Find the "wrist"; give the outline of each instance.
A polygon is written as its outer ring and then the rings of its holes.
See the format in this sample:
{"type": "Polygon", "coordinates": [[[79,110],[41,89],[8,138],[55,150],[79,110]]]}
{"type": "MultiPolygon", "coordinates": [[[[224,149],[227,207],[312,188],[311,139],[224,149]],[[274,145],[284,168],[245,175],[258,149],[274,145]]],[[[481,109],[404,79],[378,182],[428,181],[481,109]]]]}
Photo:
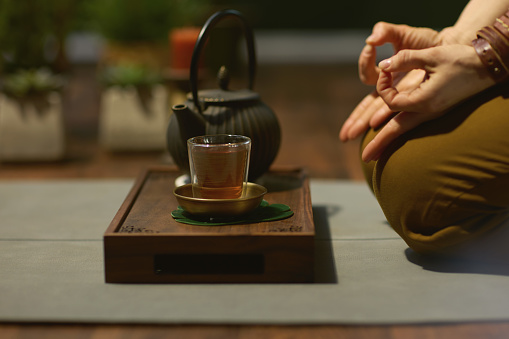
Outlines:
{"type": "Polygon", "coordinates": [[[442,45],[460,44],[465,45],[471,45],[472,40],[476,38],[476,30],[464,30],[454,26],[451,27],[447,27],[440,31],[439,36],[441,46],[442,45]]]}
{"type": "Polygon", "coordinates": [[[472,41],[472,44],[487,74],[497,83],[504,82],[509,79],[509,73],[497,54],[488,41],[482,38],[479,38],[472,41]]]}
{"type": "Polygon", "coordinates": [[[499,17],[493,25],[484,27],[477,32],[477,38],[472,41],[472,45],[473,45],[479,58],[494,81],[498,83],[509,81],[509,11],[507,13],[499,17]]]}

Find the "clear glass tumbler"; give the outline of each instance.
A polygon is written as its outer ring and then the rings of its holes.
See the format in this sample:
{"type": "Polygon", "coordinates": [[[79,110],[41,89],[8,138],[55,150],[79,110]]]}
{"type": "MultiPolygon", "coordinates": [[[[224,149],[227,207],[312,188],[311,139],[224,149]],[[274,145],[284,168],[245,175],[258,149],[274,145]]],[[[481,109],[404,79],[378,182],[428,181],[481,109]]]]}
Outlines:
{"type": "Polygon", "coordinates": [[[191,138],[187,141],[189,156],[191,181],[193,188],[193,196],[197,198],[214,199],[236,199],[242,197],[247,181],[251,147],[251,139],[245,136],[237,135],[220,134],[218,135],[211,135],[199,136],[191,138]]]}

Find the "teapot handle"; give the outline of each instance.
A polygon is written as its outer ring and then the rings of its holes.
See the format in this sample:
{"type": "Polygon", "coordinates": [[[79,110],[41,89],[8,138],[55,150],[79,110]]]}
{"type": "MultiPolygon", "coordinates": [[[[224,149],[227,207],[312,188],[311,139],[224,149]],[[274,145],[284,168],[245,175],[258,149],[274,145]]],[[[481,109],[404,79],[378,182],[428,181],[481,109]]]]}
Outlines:
{"type": "Polygon", "coordinates": [[[248,88],[252,91],[254,82],[254,78],[256,70],[256,61],[253,31],[242,14],[236,10],[223,10],[215,13],[206,21],[200,33],[194,48],[191,61],[190,72],[190,86],[194,104],[199,113],[202,113],[202,108],[199,102],[197,85],[198,81],[198,66],[201,52],[207,40],[209,33],[213,26],[216,23],[225,17],[231,16],[235,16],[242,22],[244,30],[248,54],[249,79],[248,88]]]}

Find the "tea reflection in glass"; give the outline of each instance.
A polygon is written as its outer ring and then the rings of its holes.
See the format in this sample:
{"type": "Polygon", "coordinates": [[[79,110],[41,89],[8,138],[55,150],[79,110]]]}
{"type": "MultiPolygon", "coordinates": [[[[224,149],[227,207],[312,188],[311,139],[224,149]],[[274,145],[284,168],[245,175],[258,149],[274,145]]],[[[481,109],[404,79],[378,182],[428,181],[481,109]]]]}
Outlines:
{"type": "Polygon", "coordinates": [[[234,199],[242,197],[243,187],[247,182],[249,162],[251,146],[251,139],[245,136],[220,134],[222,135],[212,135],[200,136],[189,139],[187,143],[188,147],[190,165],[191,179],[193,187],[193,196],[198,198],[215,199],[234,199]]]}

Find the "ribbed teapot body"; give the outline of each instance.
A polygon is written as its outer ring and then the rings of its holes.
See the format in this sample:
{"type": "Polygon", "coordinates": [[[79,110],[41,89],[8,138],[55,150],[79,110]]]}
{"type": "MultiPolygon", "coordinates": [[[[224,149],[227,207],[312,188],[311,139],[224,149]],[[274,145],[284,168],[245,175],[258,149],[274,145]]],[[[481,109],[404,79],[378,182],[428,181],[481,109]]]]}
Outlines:
{"type": "MultiPolygon", "coordinates": [[[[259,102],[254,105],[229,105],[221,106],[211,105],[203,112],[203,116],[206,121],[204,134],[208,135],[225,134],[230,134],[243,135],[252,139],[252,145],[249,172],[249,180],[252,181],[264,174],[270,167],[277,155],[280,147],[281,139],[281,131],[279,122],[272,109],[262,102],[259,102]]],[[[168,130],[168,149],[178,167],[185,173],[189,173],[189,163],[186,143],[180,135],[176,116],[172,116],[168,130]]],[[[188,107],[194,111],[193,102],[187,102],[188,107]]]]}
{"type": "Polygon", "coordinates": [[[249,106],[210,106],[205,112],[204,116],[208,122],[206,126],[206,134],[232,134],[243,135],[251,138],[252,144],[249,172],[249,179],[253,180],[264,174],[269,168],[275,159],[279,150],[281,139],[280,125],[274,112],[266,105],[260,102],[258,104],[249,106]]]}

